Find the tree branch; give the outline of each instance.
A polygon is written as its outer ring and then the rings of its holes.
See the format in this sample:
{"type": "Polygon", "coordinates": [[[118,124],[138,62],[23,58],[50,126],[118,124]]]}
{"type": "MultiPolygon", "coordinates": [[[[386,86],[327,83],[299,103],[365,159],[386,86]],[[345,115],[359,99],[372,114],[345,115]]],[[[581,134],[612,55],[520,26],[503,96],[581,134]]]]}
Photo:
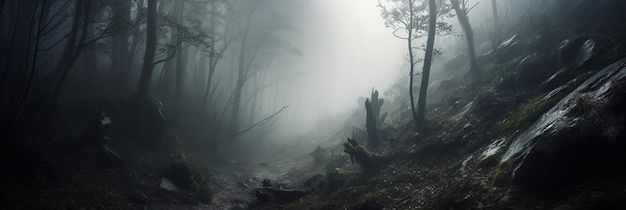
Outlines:
{"type": "Polygon", "coordinates": [[[283,111],[288,108],[288,104],[287,106],[284,106],[279,110],[273,114],[257,122],[246,128],[231,135],[227,138],[222,139],[220,142],[217,142],[220,144],[224,143],[226,140],[231,139],[237,136],[247,132],[252,129],[256,127],[260,126],[267,123],[268,122],[273,118],[279,114],[283,111]]]}

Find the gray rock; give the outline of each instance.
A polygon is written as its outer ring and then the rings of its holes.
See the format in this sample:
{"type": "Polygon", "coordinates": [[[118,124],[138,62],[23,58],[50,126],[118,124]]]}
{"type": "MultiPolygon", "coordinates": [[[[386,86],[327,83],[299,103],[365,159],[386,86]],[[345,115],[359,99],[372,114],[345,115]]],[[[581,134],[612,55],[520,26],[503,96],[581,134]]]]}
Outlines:
{"type": "Polygon", "coordinates": [[[554,67],[548,55],[543,53],[534,53],[523,58],[517,66],[515,73],[515,87],[525,87],[538,84],[542,82],[554,73],[554,67]]]}
{"type": "Polygon", "coordinates": [[[521,133],[510,145],[500,160],[501,163],[511,163],[512,178],[515,184],[526,190],[535,191],[551,191],[578,184],[598,176],[605,169],[617,161],[626,158],[623,154],[624,146],[619,140],[626,137],[624,130],[626,126],[626,112],[623,108],[626,104],[626,57],[598,72],[565,97],[536,121],[529,129],[521,133]]]}
{"type": "Polygon", "coordinates": [[[499,58],[504,61],[509,60],[517,56],[522,47],[522,45],[516,35],[514,35],[509,38],[501,43],[498,47],[484,54],[477,56],[477,61],[480,65],[484,65],[488,63],[492,62],[499,58]]]}
{"type": "Polygon", "coordinates": [[[583,39],[571,40],[567,39],[567,40],[562,41],[559,47],[559,62],[561,66],[564,66],[576,68],[581,66],[587,62],[595,55],[597,50],[595,41],[591,39],[583,39]]]}
{"type": "Polygon", "coordinates": [[[588,39],[581,45],[580,49],[574,59],[575,68],[584,64],[594,55],[595,49],[595,45],[596,45],[594,41],[590,39],[588,39]]]}
{"type": "Polygon", "coordinates": [[[161,188],[167,191],[171,191],[175,192],[178,191],[178,187],[171,181],[168,179],[164,177],[161,178],[160,188],[161,188]]]}

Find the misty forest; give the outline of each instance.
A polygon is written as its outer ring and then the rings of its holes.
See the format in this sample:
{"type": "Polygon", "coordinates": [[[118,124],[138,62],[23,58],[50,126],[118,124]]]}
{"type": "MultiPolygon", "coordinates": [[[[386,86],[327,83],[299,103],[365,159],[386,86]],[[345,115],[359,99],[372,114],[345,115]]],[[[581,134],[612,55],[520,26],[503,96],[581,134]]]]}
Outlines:
{"type": "Polygon", "coordinates": [[[0,158],[2,187],[0,194],[2,209],[560,209],[626,209],[626,1],[622,0],[0,0],[0,158]]]}

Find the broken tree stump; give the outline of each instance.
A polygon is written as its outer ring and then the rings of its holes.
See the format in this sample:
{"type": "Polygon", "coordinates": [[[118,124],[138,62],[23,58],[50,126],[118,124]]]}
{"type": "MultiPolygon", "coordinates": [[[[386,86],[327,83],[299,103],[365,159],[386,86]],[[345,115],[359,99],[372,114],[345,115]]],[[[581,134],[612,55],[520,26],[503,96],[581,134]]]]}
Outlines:
{"type": "Polygon", "coordinates": [[[362,146],[361,147],[355,139],[347,138],[347,142],[343,144],[344,148],[344,152],[349,154],[351,158],[352,163],[356,163],[360,165],[366,172],[371,172],[375,170],[382,160],[382,156],[368,151],[362,146]]]}
{"type": "Polygon", "coordinates": [[[368,98],[365,102],[366,114],[366,118],[367,140],[367,146],[371,148],[375,148],[378,147],[379,143],[378,129],[377,128],[374,114],[373,113],[372,106],[368,98]]]}

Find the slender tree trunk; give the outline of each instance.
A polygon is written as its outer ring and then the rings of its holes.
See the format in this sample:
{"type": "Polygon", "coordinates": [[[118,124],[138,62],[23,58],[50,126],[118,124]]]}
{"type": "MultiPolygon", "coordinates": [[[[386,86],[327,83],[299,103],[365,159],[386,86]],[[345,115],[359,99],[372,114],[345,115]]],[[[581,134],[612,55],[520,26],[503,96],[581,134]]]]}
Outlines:
{"type": "MultiPolygon", "coordinates": [[[[141,33],[140,28],[139,26],[142,19],[141,17],[140,19],[140,15],[137,15],[134,22],[132,32],[132,38],[131,45],[129,50],[128,59],[128,64],[130,65],[130,69],[133,70],[132,66],[133,66],[136,53],[139,42],[139,39],[142,34],[141,33]]],[[[145,0],[138,0],[137,3],[137,9],[139,12],[142,8],[145,0]]],[[[129,71],[129,73],[132,72],[132,71],[129,71]]]]}
{"type": "Polygon", "coordinates": [[[143,65],[140,79],[137,92],[138,99],[146,100],[148,96],[154,63],[156,46],[156,9],[157,5],[156,0],[147,0],[148,4],[147,12],[146,39],[146,47],[143,65]]]}
{"type": "Polygon", "coordinates": [[[498,9],[496,0],[493,0],[491,1],[492,5],[492,11],[493,19],[494,29],[498,28],[499,24],[499,22],[498,9]]]}
{"type": "MultiPolygon", "coordinates": [[[[183,59],[182,34],[180,30],[177,33],[177,41],[178,45],[176,47],[176,67],[175,74],[176,72],[175,87],[175,115],[178,115],[180,111],[181,100],[182,88],[182,79],[183,63],[183,59]]],[[[179,25],[183,25],[184,2],[179,0],[175,4],[175,10],[176,20],[179,25]]]]}
{"type": "Polygon", "coordinates": [[[196,96],[202,97],[206,86],[206,81],[207,80],[203,79],[207,77],[207,71],[208,61],[207,56],[202,50],[198,49],[199,58],[197,62],[197,70],[196,68],[197,74],[195,80],[196,85],[196,89],[194,93],[195,97],[196,96]]]}
{"type": "MultiPolygon", "coordinates": [[[[77,39],[81,16],[83,9],[83,5],[88,1],[79,1],[75,3],[74,16],[71,29],[70,34],[68,38],[60,61],[54,73],[54,78],[58,78],[56,85],[53,91],[52,98],[51,102],[56,103],[61,90],[64,84],[68,74],[75,61],[78,56],[80,50],[77,44],[77,39]]],[[[85,36],[83,31],[83,40],[85,36]]],[[[84,24],[88,24],[86,20],[84,24]]]]}
{"type": "Polygon", "coordinates": [[[131,26],[130,19],[131,1],[127,0],[116,0],[111,2],[111,7],[113,15],[112,25],[115,29],[115,34],[112,38],[111,70],[113,81],[113,85],[116,86],[119,93],[125,93],[127,90],[127,86],[130,69],[129,65],[130,58],[128,38],[129,37],[128,28],[131,26]]]}
{"type": "MultiPolygon", "coordinates": [[[[87,49],[82,53],[83,63],[83,67],[84,77],[86,81],[85,84],[87,89],[91,90],[90,91],[94,90],[95,85],[94,84],[96,76],[98,72],[97,70],[98,64],[95,50],[93,49],[87,49]]],[[[93,37],[95,33],[94,32],[94,24],[90,22],[87,26],[87,31],[85,31],[87,37],[93,37]]]]}
{"type": "Polygon", "coordinates": [[[497,0],[493,0],[491,1],[492,5],[493,24],[494,37],[495,39],[494,48],[498,45],[499,45],[502,40],[501,41],[500,20],[499,22],[498,7],[496,1],[497,0]]]}
{"type": "Polygon", "coordinates": [[[436,4],[435,0],[429,0],[429,28],[426,49],[423,68],[421,85],[420,90],[418,101],[418,117],[419,125],[423,125],[425,121],[426,101],[427,90],[431,65],[432,62],[434,45],[436,29],[436,4]]]}
{"type": "Polygon", "coordinates": [[[244,31],[242,35],[241,46],[238,63],[238,73],[237,78],[233,100],[233,106],[231,118],[231,124],[230,129],[231,133],[237,133],[241,99],[243,87],[247,79],[248,73],[245,56],[246,52],[246,48],[248,36],[253,14],[254,14],[254,10],[249,13],[246,21],[246,25],[244,31]]]}
{"type": "Polygon", "coordinates": [[[462,9],[460,3],[459,5],[459,0],[451,0],[452,5],[457,15],[460,24],[465,34],[466,41],[468,49],[468,53],[470,64],[470,72],[476,74],[480,73],[480,68],[477,63],[476,58],[475,52],[474,37],[473,29],[472,28],[467,15],[467,9],[464,4],[462,9]]]}
{"type": "Polygon", "coordinates": [[[409,56],[410,71],[409,76],[409,92],[411,107],[412,115],[414,120],[417,125],[419,125],[420,121],[417,113],[415,107],[414,87],[415,65],[414,55],[412,47],[412,43],[413,37],[412,38],[413,28],[414,23],[413,25],[414,10],[412,6],[413,4],[413,0],[409,0],[409,5],[412,5],[409,8],[410,17],[409,24],[407,28],[408,32],[408,36],[407,40],[409,56]]]}
{"type": "MultiPolygon", "coordinates": [[[[218,61],[219,61],[220,55],[217,55],[216,48],[215,49],[215,43],[210,46],[209,51],[209,67],[206,81],[205,88],[202,100],[201,112],[203,120],[203,122],[206,122],[208,110],[207,109],[207,104],[211,99],[210,94],[213,88],[212,80],[215,72],[218,61]]],[[[209,36],[216,37],[217,17],[217,3],[213,2],[211,6],[211,14],[209,30],[209,36]]],[[[224,48],[228,46],[225,45],[224,48]]]]}

